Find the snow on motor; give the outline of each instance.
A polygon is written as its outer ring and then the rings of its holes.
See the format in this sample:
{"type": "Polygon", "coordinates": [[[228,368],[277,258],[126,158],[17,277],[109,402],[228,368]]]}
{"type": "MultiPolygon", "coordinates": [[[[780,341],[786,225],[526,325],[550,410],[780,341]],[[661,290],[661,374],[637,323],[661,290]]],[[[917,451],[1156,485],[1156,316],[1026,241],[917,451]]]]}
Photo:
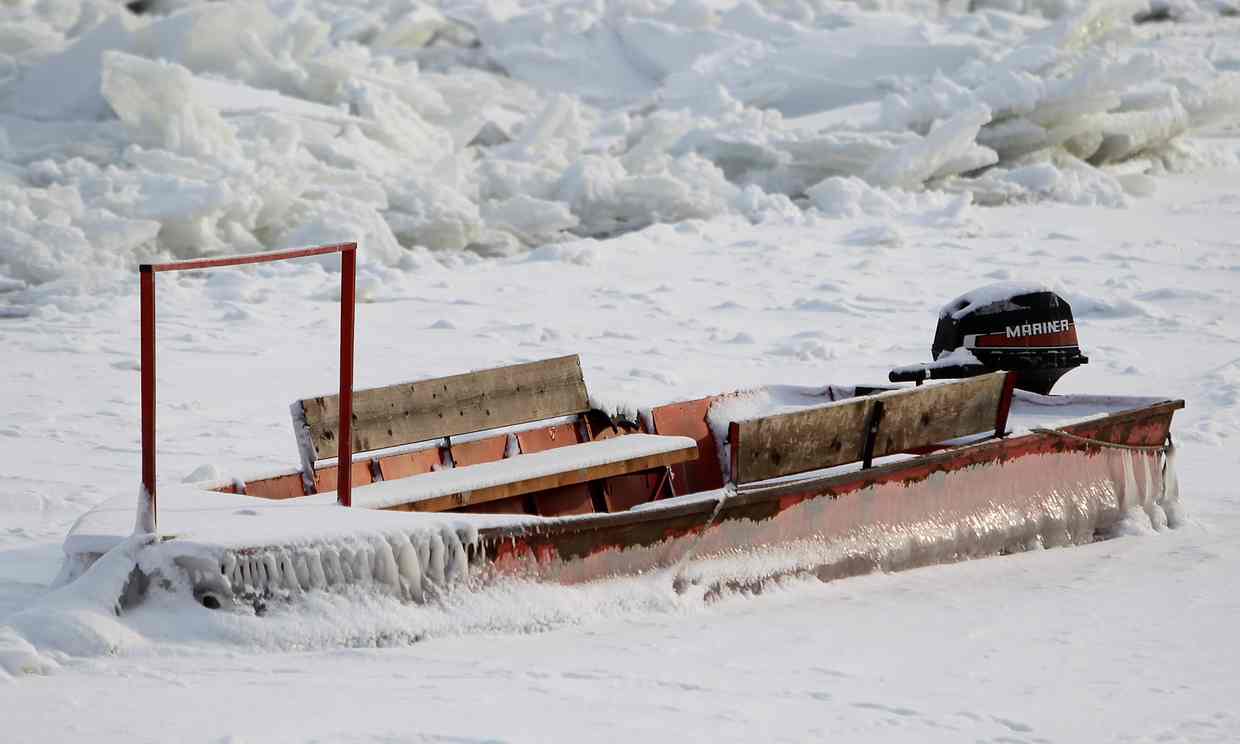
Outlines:
{"type": "Polygon", "coordinates": [[[929,379],[960,379],[1000,370],[1016,373],[1016,388],[1048,395],[1055,383],[1066,373],[1089,361],[1081,352],[1070,304],[1058,294],[1040,285],[1000,283],[979,288],[954,299],[941,309],[931,349],[932,362],[895,368],[888,377],[893,382],[922,382],[929,379]]]}

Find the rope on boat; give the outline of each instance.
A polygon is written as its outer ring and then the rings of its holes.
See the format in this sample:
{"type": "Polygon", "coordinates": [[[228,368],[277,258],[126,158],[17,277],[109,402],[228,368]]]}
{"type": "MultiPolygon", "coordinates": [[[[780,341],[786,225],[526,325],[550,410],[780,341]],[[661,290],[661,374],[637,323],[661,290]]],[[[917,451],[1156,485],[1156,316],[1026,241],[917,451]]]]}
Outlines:
{"type": "MultiPolygon", "coordinates": [[[[1162,471],[1162,492],[1159,501],[1165,509],[1166,526],[1177,527],[1183,519],[1177,508],[1179,500],[1179,488],[1175,462],[1176,447],[1169,431],[1164,444],[1156,445],[1129,445],[1076,435],[1062,430],[1037,427],[1030,430],[1035,433],[1052,435],[1096,446],[1117,449],[1129,452],[1148,452],[1163,454],[1162,471]]],[[[1130,488],[1128,481],[1136,482],[1132,472],[1131,454],[1126,458],[1126,488],[1130,488]]],[[[1150,475],[1147,464],[1147,491],[1150,475]]]]}
{"type": "MultiPolygon", "coordinates": [[[[1163,463],[1163,500],[1170,502],[1178,501],[1178,481],[1174,467],[1175,446],[1169,431],[1165,443],[1157,445],[1131,445],[1086,437],[1074,434],[1058,429],[1035,427],[1029,430],[1034,433],[1052,435],[1096,446],[1136,452],[1157,452],[1165,455],[1163,463]]],[[[725,488],[716,503],[714,510],[684,555],[679,559],[674,567],[673,585],[679,593],[684,587],[683,570],[700,545],[703,539],[721,512],[730,494],[742,492],[743,488],[738,486],[736,490],[725,488]]]]}
{"type": "Polygon", "coordinates": [[[1038,427],[1029,429],[1033,433],[1053,435],[1097,446],[1133,451],[1162,452],[1167,451],[1173,448],[1169,433],[1166,443],[1157,445],[1131,445],[1085,437],[1067,432],[1063,430],[1038,427]]]}

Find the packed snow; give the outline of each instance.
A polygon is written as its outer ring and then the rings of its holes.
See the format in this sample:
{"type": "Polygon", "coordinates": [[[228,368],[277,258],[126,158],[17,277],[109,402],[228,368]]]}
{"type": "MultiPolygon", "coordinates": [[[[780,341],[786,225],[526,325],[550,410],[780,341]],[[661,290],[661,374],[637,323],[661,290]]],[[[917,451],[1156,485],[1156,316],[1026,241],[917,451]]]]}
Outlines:
{"type": "MultiPolygon", "coordinates": [[[[150,2],[139,15],[110,0],[11,3],[0,43],[0,190],[5,198],[0,277],[22,304],[40,304],[45,283],[92,281],[144,261],[360,239],[373,266],[416,270],[427,261],[510,255],[552,243],[619,234],[655,223],[736,215],[756,224],[805,212],[908,211],[910,202],[960,211],[966,205],[1042,199],[1120,207],[1157,186],[1151,175],[1235,157],[1184,138],[1240,113],[1240,77],[1226,48],[1139,32],[1140,3],[975,3],[972,13],[938,3],[870,7],[851,3],[603,0],[595,3],[401,2],[150,2]]],[[[1225,6],[1177,4],[1172,14],[1235,29],[1225,6]]]]}
{"type": "MultiPolygon", "coordinates": [[[[1240,241],[1240,9],[1232,1],[936,0],[669,0],[370,2],[144,0],[9,0],[0,12],[0,425],[0,740],[182,741],[680,739],[690,731],[722,740],[1227,742],[1240,738],[1236,568],[1240,563],[1240,241]],[[1055,392],[1186,398],[1174,427],[1183,511],[1133,513],[1114,540],[825,584],[790,577],[715,595],[666,571],[569,587],[516,581],[408,604],[413,584],[319,593],[258,613],[209,611],[179,592],[119,612],[143,538],[106,544],[90,568],[65,561],[64,539],[84,513],[111,500],[129,526],[138,485],[137,263],[335,242],[360,242],[357,385],[362,388],[580,352],[593,403],[617,413],[739,388],[766,392],[732,401],[733,412],[799,402],[828,383],[882,383],[891,367],[925,359],[943,302],[988,284],[1050,287],[1070,300],[1088,365],[1064,377],[1055,392]]],[[[159,277],[160,489],[296,467],[287,403],[336,389],[337,259],[159,277]]],[[[448,555],[470,539],[447,517],[403,537],[428,593],[454,576],[448,555]]],[[[393,536],[377,526],[358,536],[348,558],[383,576],[393,536]]],[[[770,554],[678,567],[690,576],[760,575],[770,554]]],[[[271,521],[219,496],[235,520],[271,521]]],[[[238,582],[269,565],[237,565],[238,582]]]]}

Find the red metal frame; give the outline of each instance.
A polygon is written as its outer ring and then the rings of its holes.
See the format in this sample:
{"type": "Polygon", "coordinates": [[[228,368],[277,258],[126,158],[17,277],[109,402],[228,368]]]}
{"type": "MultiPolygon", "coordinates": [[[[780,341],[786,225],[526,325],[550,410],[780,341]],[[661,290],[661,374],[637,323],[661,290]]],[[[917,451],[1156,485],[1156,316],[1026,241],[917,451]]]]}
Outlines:
{"type": "Polygon", "coordinates": [[[1018,373],[1014,371],[1007,371],[996,413],[995,436],[1001,438],[1006,436],[1007,423],[1014,394],[1018,373]]]}
{"type": "Polygon", "coordinates": [[[155,277],[157,273],[238,266],[337,253],[341,254],[341,271],[340,422],[341,451],[337,459],[345,467],[338,467],[338,501],[345,506],[351,506],[351,486],[352,439],[351,433],[353,364],[355,335],[356,265],[357,243],[346,243],[319,247],[215,258],[140,265],[141,419],[142,481],[147,495],[149,511],[144,528],[155,533],[157,526],[155,421],[156,382],[155,323],[155,277]]]}

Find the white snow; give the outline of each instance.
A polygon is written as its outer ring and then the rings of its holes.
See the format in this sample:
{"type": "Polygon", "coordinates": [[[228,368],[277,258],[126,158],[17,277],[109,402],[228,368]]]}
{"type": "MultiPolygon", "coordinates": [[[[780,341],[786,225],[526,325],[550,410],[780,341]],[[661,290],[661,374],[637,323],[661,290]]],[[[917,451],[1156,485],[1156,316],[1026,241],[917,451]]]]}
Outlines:
{"type": "MultiPolygon", "coordinates": [[[[692,439],[683,437],[635,434],[627,436],[566,446],[497,461],[430,472],[414,478],[379,482],[353,490],[354,505],[365,509],[380,509],[512,483],[674,452],[697,447],[692,439]]],[[[304,498],[326,503],[335,503],[335,491],[304,498]]]]}
{"type": "Polygon", "coordinates": [[[940,310],[940,318],[949,316],[958,319],[967,315],[979,307],[1006,302],[1014,297],[1037,292],[1050,291],[1049,287],[1039,283],[1003,281],[990,284],[971,290],[945,304],[940,310]]]}
{"type": "MultiPolygon", "coordinates": [[[[815,207],[839,215],[838,179],[859,179],[873,188],[965,194],[982,205],[1036,199],[1120,206],[1158,186],[1144,176],[1221,156],[1186,143],[1185,135],[1234,119],[1240,111],[1240,76],[1219,49],[1132,29],[1133,3],[1017,3],[1006,11],[942,12],[931,3],[871,8],[806,3],[601,1],[593,4],[484,2],[431,4],[386,1],[364,8],[334,1],[213,3],[197,0],[157,3],[143,16],[97,0],[17,4],[0,46],[9,73],[0,78],[0,183],[13,212],[0,252],[0,275],[34,284],[127,268],[152,256],[191,256],[362,238],[365,263],[414,271],[425,263],[423,251],[503,256],[578,237],[604,237],[658,223],[733,215],[758,223],[815,207]]],[[[1188,25],[1231,24],[1210,6],[1180,16],[1188,25]]],[[[25,306],[42,300],[36,292],[19,292],[25,306]]]]}
{"type": "MultiPolygon", "coordinates": [[[[586,738],[668,740],[701,730],[720,740],[1202,742],[1240,739],[1235,705],[1240,407],[1240,209],[1234,191],[1240,168],[1240,23],[1233,3],[1208,0],[1123,4],[1079,0],[871,1],[665,0],[396,2],[155,0],[143,16],[105,0],[9,1],[0,13],[0,462],[0,717],[4,741],[572,740],[586,738]],[[624,411],[731,390],[765,390],[771,405],[826,390],[827,382],[881,383],[892,365],[924,359],[943,300],[996,281],[1052,287],[1070,300],[1091,363],[1064,378],[1055,392],[1186,398],[1174,428],[1182,507],[1138,513],[1108,542],[824,584],[790,578],[705,596],[729,574],[756,575],[780,555],[758,551],[635,577],[564,587],[513,581],[410,605],[404,593],[450,580],[449,550],[465,545],[456,516],[397,530],[418,559],[388,571],[394,527],[368,524],[334,563],[373,577],[355,592],[311,592],[260,617],[247,610],[208,612],[181,591],[117,616],[135,545],[114,540],[87,580],[60,585],[84,567],[64,563],[63,539],[79,516],[114,499],[124,514],[112,537],[132,532],[138,479],[137,262],[340,241],[361,242],[357,385],[370,387],[580,351],[593,395],[624,411]],[[1133,24],[1132,16],[1166,6],[1168,22],[1133,24]]],[[[189,512],[173,518],[178,483],[194,472],[239,478],[296,464],[285,403],[336,388],[337,258],[228,272],[159,276],[159,470],[169,518],[202,530],[189,512]]],[[[219,497],[222,529],[262,532],[281,507],[219,497]]],[[[326,567],[340,524],[318,524],[323,543],[297,547],[326,567]]],[[[266,571],[278,550],[235,566],[240,582],[266,571]]],[[[1077,414],[1022,397],[1048,423],[1077,414]]],[[[1148,476],[1139,457],[1130,477],[1140,490],[1148,476]]]]}

